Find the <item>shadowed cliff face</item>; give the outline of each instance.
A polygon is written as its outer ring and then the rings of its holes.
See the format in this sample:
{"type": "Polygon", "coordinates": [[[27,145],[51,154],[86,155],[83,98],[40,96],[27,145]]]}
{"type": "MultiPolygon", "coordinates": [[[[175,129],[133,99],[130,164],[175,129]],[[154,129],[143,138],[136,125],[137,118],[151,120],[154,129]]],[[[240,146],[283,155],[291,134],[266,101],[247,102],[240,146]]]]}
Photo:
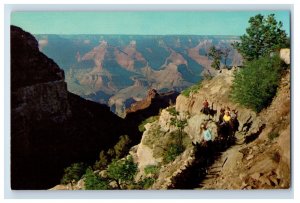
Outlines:
{"type": "Polygon", "coordinates": [[[135,134],[129,127],[125,127],[124,120],[111,113],[107,106],[88,101],[68,92],[66,83],[64,81],[64,73],[52,60],[48,58],[38,50],[38,44],[34,37],[28,33],[17,27],[11,26],[11,33],[11,148],[11,189],[46,189],[58,184],[63,173],[63,168],[75,162],[83,161],[91,164],[95,161],[101,149],[107,149],[116,143],[120,135],[127,134],[135,134]]]}
{"type": "Polygon", "coordinates": [[[54,81],[64,80],[64,71],[59,68],[53,61],[40,52],[39,53],[38,44],[36,40],[32,35],[21,30],[16,27],[12,27],[11,32],[11,79],[12,91],[16,90],[16,89],[21,87],[28,86],[40,83],[44,83],[54,81]],[[30,65],[30,68],[27,66],[30,65]]]}

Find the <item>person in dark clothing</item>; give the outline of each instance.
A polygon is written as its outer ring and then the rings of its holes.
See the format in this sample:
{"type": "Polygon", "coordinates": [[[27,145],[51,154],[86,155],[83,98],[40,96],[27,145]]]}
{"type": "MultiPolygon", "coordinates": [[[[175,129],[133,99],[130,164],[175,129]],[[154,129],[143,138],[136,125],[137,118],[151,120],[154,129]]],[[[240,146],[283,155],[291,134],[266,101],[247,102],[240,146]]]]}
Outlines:
{"type": "Polygon", "coordinates": [[[218,124],[221,124],[223,122],[223,118],[225,114],[225,110],[226,109],[222,108],[220,110],[219,121],[218,119],[218,124]]]}
{"type": "Polygon", "coordinates": [[[232,110],[231,113],[230,117],[231,115],[231,125],[234,132],[237,131],[238,131],[239,126],[239,122],[237,118],[238,116],[238,111],[234,110],[232,110]]]}
{"type": "Polygon", "coordinates": [[[209,109],[210,111],[209,106],[209,104],[206,98],[203,102],[203,106],[201,110],[201,112],[207,115],[209,114],[209,109]]]}

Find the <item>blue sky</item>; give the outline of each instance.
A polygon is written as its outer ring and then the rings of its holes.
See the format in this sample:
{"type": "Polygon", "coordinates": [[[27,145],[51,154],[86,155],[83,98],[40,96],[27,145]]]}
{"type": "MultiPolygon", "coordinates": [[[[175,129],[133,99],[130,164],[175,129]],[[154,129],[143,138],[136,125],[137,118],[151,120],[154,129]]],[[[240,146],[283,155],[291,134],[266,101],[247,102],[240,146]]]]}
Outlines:
{"type": "Polygon", "coordinates": [[[103,11],[99,12],[76,12],[72,11],[66,12],[49,12],[28,11],[24,12],[13,12],[11,15],[11,24],[16,25],[33,34],[128,34],[151,35],[165,35],[169,34],[184,35],[241,35],[245,33],[245,29],[249,26],[248,23],[249,18],[259,13],[263,15],[274,13],[277,21],[283,21],[283,27],[290,36],[290,24],[289,11],[192,11],[170,11],[166,12],[156,11],[141,11],[127,12],[113,11],[107,12],[103,11]]]}

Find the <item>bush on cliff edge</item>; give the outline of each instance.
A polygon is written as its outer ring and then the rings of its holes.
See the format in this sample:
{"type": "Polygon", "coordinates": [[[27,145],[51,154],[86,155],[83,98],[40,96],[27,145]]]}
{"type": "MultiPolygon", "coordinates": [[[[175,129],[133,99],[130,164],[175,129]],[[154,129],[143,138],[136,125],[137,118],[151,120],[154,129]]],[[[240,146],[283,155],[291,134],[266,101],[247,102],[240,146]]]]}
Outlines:
{"type": "Polygon", "coordinates": [[[244,106],[252,109],[257,112],[259,112],[264,108],[268,106],[271,102],[276,93],[278,85],[280,80],[281,72],[281,61],[278,55],[274,54],[273,56],[269,56],[258,58],[260,59],[250,61],[246,63],[244,68],[239,71],[235,73],[231,94],[231,98],[236,102],[244,106]]]}

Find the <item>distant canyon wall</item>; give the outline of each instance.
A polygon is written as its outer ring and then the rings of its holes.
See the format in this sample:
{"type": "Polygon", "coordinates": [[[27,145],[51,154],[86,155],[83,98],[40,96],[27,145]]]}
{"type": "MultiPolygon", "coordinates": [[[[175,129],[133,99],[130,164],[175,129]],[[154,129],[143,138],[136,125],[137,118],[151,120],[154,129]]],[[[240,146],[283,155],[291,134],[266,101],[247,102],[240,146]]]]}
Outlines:
{"type": "MultiPolygon", "coordinates": [[[[40,48],[47,56],[53,59],[65,70],[68,86],[68,90],[85,98],[90,100],[109,105],[112,111],[121,116],[125,116],[125,109],[129,107],[133,103],[141,100],[147,96],[147,91],[151,89],[155,89],[159,92],[175,91],[179,92],[189,86],[202,80],[203,75],[210,74],[214,75],[218,72],[210,67],[212,59],[208,57],[209,48],[213,45],[220,49],[228,48],[230,50],[226,65],[231,66],[239,66],[242,62],[242,57],[231,45],[232,42],[239,40],[239,38],[234,36],[172,36],[104,35],[36,35],[40,48]]],[[[222,66],[226,62],[222,59],[222,66]]]]}

